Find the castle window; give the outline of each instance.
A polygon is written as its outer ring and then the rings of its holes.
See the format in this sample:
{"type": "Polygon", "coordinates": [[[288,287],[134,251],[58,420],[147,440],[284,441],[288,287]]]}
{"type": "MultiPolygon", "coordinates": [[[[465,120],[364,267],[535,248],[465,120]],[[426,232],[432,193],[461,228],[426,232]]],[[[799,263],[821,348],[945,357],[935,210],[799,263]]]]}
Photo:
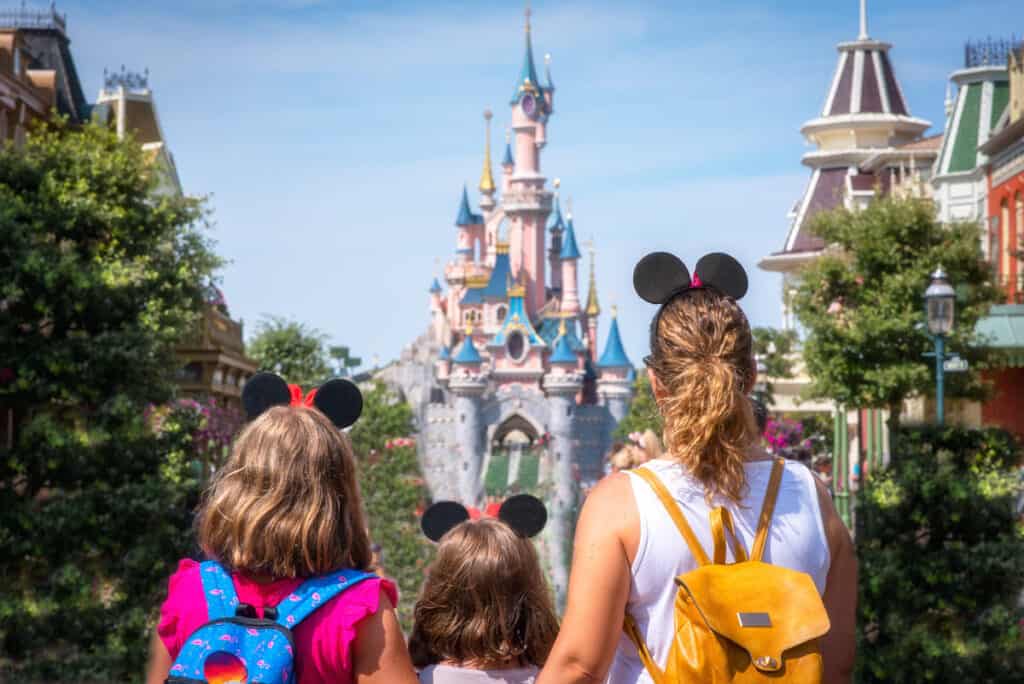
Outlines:
{"type": "Polygon", "coordinates": [[[504,321],[507,313],[507,309],[503,306],[499,306],[496,311],[497,322],[500,323],[504,321]]]}
{"type": "Polygon", "coordinates": [[[507,338],[506,347],[508,353],[511,359],[518,363],[522,362],[525,358],[526,354],[526,343],[523,334],[517,330],[510,333],[507,338]]]}

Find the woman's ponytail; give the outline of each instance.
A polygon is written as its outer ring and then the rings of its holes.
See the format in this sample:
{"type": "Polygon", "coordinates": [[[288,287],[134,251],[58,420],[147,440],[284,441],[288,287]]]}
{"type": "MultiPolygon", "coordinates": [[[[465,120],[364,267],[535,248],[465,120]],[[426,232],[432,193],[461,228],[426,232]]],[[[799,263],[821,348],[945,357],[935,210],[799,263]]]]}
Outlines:
{"type": "Polygon", "coordinates": [[[747,395],[753,380],[752,336],[746,317],[736,302],[713,291],[699,289],[684,292],[666,303],[652,325],[650,366],[663,390],[659,405],[664,421],[664,441],[668,452],[704,484],[709,499],[717,494],[739,502],[747,491],[744,464],[749,446],[756,440],[757,430],[752,406],[747,395]]]}

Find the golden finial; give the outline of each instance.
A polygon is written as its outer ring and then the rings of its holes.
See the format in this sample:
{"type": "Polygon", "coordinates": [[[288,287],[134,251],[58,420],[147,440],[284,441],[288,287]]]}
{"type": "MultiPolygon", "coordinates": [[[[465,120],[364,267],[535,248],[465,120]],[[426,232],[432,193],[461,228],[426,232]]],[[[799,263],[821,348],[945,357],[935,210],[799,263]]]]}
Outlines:
{"type": "Polygon", "coordinates": [[[567,331],[566,328],[566,318],[562,317],[560,320],[559,329],[559,337],[565,336],[567,331]]]}
{"type": "Polygon", "coordinates": [[[566,201],[567,207],[567,219],[572,220],[572,197],[573,196],[569,195],[566,201]]]}
{"type": "Polygon", "coordinates": [[[506,144],[510,144],[511,138],[511,128],[507,125],[505,128],[505,136],[506,144]]]}
{"type": "Polygon", "coordinates": [[[485,155],[484,164],[479,186],[481,193],[489,195],[495,192],[496,187],[491,170],[491,157],[490,150],[491,146],[490,135],[490,123],[493,115],[490,109],[485,109],[484,113],[486,136],[485,155]]]}
{"type": "Polygon", "coordinates": [[[529,0],[527,0],[525,10],[525,29],[528,35],[531,30],[530,20],[532,12],[531,11],[529,0]]]}
{"type": "Polygon", "coordinates": [[[618,309],[617,305],[613,304],[611,307],[611,312],[612,318],[617,318],[617,315],[618,309]]]}
{"type": "MultiPolygon", "coordinates": [[[[469,338],[470,338],[473,332],[473,327],[471,322],[467,321],[467,322],[465,326],[465,335],[469,338]]],[[[467,343],[469,341],[467,338],[467,343]]]]}
{"type": "Polygon", "coordinates": [[[556,177],[553,181],[553,186],[556,190],[560,187],[561,181],[560,183],[560,178],[556,177]]]}

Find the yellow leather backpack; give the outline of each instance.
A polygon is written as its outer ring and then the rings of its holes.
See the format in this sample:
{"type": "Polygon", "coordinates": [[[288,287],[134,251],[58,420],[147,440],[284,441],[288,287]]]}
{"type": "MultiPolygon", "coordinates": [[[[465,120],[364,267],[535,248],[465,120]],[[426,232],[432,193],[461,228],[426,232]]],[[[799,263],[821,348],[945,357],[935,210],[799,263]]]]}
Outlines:
{"type": "Polygon", "coordinates": [[[650,485],[672,518],[698,563],[697,569],[676,577],[675,626],[673,639],[664,671],[655,663],[631,615],[626,615],[625,632],[636,646],[641,659],[655,684],[788,682],[820,684],[823,674],[819,639],[830,629],[830,622],[814,582],[808,574],[761,562],[784,468],[784,459],[778,459],[773,467],[750,557],[737,537],[729,510],[721,507],[711,511],[710,518],[714,543],[713,562],[708,558],[675,501],[655,474],[644,468],[632,470],[650,485]],[[734,563],[725,564],[727,535],[733,550],[734,563]]]}

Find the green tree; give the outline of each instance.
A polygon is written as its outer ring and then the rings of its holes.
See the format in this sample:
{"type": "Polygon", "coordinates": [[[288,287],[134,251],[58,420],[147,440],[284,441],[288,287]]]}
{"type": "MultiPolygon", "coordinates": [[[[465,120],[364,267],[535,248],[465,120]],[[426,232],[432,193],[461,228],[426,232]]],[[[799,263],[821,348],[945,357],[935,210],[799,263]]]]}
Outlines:
{"type": "Polygon", "coordinates": [[[256,361],[260,369],[279,374],[288,382],[307,388],[321,384],[332,374],[326,344],[327,336],[318,330],[309,327],[301,323],[276,316],[266,316],[258,323],[255,335],[251,338],[247,347],[247,354],[256,361]]]}
{"type": "MultiPolygon", "coordinates": [[[[935,268],[943,265],[958,293],[956,325],[947,341],[950,350],[980,361],[974,325],[999,298],[980,250],[980,228],[973,223],[939,224],[932,200],[883,198],[874,201],[866,208],[857,212],[842,208],[816,215],[811,229],[833,247],[804,270],[792,304],[807,334],[802,353],[811,381],[810,396],[831,398],[849,406],[889,408],[891,429],[897,427],[904,398],[930,392],[934,389],[933,364],[921,355],[933,346],[924,325],[923,293],[935,268]]],[[[950,378],[950,395],[979,396],[983,390],[975,362],[970,371],[950,378]]]]}
{"type": "Polygon", "coordinates": [[[860,570],[858,681],[865,684],[879,682],[1018,682],[1024,663],[1024,640],[1020,637],[1024,611],[1018,601],[1024,586],[1024,528],[1014,505],[1023,485],[1019,473],[1020,446],[1005,431],[947,428],[901,429],[894,440],[892,464],[885,471],[874,473],[857,509],[860,530],[857,541],[860,570]]]}
{"type": "Polygon", "coordinates": [[[146,427],[146,407],[171,398],[175,366],[174,346],[196,323],[204,289],[218,263],[202,230],[208,216],[201,200],[155,196],[153,172],[139,146],[93,124],[74,131],[61,121],[33,132],[23,149],[0,145],[0,367],[0,408],[16,419],[12,445],[0,444],[0,631],[0,681],[34,676],[51,681],[129,680],[139,673],[153,616],[174,561],[186,551],[191,512],[197,488],[187,454],[193,428],[176,414],[159,433],[146,427]]]}
{"type": "Polygon", "coordinates": [[[413,415],[410,406],[380,383],[375,383],[364,395],[364,412],[349,434],[360,463],[360,483],[373,541],[381,546],[382,562],[386,575],[395,579],[400,589],[399,616],[404,628],[410,631],[414,603],[424,576],[423,572],[432,555],[432,547],[419,530],[417,511],[426,501],[428,495],[421,474],[414,444],[409,437],[413,430],[413,415]]]}
{"type": "Polygon", "coordinates": [[[663,430],[662,418],[652,391],[650,381],[645,370],[637,372],[634,387],[635,393],[627,415],[619,424],[614,433],[615,437],[623,439],[633,432],[643,432],[648,429],[653,430],[660,437],[663,430]]]}

